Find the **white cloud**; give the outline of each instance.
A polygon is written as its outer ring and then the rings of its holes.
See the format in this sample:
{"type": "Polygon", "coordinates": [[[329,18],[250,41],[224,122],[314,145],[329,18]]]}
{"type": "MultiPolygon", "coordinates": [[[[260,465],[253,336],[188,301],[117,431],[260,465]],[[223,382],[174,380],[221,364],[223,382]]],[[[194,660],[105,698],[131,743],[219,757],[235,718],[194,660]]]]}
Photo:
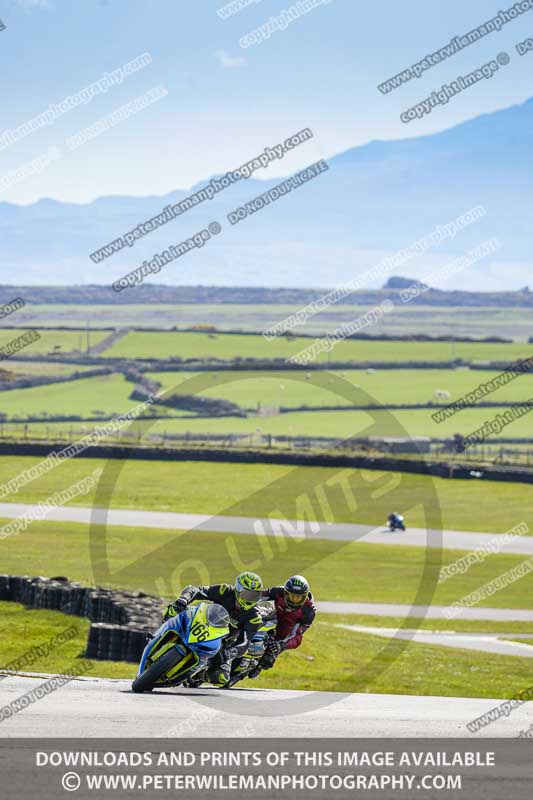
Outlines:
{"type": "Polygon", "coordinates": [[[241,57],[231,57],[226,51],[222,50],[217,50],[214,54],[220,64],[224,68],[233,68],[243,66],[246,64],[246,60],[241,57]]]}

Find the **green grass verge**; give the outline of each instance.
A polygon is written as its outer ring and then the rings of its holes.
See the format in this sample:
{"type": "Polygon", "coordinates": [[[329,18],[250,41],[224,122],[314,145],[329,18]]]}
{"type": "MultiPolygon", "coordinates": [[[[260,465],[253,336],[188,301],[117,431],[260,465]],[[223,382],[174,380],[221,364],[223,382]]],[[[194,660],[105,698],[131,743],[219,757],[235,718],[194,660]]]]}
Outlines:
{"type": "MultiPolygon", "coordinates": [[[[273,670],[263,673],[258,680],[243,682],[243,686],[309,690],[397,694],[508,698],[531,685],[531,669],[527,659],[494,655],[488,660],[484,654],[465,650],[448,650],[442,647],[387,641],[374,636],[342,630],[318,621],[307,631],[300,649],[282,654],[273,670]]],[[[66,672],[77,659],[83,658],[89,624],[86,620],[52,611],[31,611],[18,604],[2,602],[0,606],[0,635],[2,643],[2,666],[21,656],[33,645],[44,644],[74,624],[80,633],[49,655],[37,659],[26,672],[66,672]]],[[[95,677],[132,679],[136,672],[136,664],[90,660],[93,667],[89,674],[95,677]]]]}
{"type": "Polygon", "coordinates": [[[72,626],[76,629],[76,635],[56,647],[47,655],[40,656],[28,666],[21,668],[23,672],[57,673],[68,671],[80,658],[92,664],[92,670],[87,675],[111,678],[134,677],[136,670],[135,665],[124,662],[98,661],[84,657],[90,623],[87,619],[48,610],[32,610],[18,603],[0,602],[0,669],[9,668],[10,663],[24,655],[33,646],[46,645],[72,626]]]}
{"type": "MultiPolygon", "coordinates": [[[[292,574],[305,574],[318,601],[325,600],[413,604],[424,601],[439,605],[447,605],[462,598],[523,561],[526,557],[507,555],[493,555],[481,564],[476,564],[466,573],[435,586],[439,567],[438,551],[430,549],[340,542],[268,538],[267,552],[259,536],[196,532],[181,533],[158,530],[114,526],[107,531],[107,552],[91,552],[87,525],[72,523],[35,522],[23,533],[2,541],[2,570],[10,574],[51,576],[61,574],[89,585],[105,583],[120,588],[149,591],[174,597],[189,583],[216,583],[230,580],[243,569],[253,569],[260,573],[266,585],[277,585],[292,574]]],[[[478,605],[502,608],[533,608],[533,574],[529,573],[478,605]]],[[[461,551],[445,551],[443,563],[450,563],[461,555],[461,551]]]]}

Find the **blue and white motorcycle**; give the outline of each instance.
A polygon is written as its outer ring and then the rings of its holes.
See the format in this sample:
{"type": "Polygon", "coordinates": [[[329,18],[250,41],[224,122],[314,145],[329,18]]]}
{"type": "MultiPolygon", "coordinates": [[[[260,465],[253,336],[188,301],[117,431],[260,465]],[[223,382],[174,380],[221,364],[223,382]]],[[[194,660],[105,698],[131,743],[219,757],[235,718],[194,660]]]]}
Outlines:
{"type": "Polygon", "coordinates": [[[205,669],[211,660],[219,651],[224,638],[230,634],[230,619],[226,610],[218,604],[201,603],[187,608],[176,616],[165,621],[147,644],[143,652],[137,675],[132,684],[132,690],[137,693],[146,692],[158,687],[178,686],[194,676],[198,672],[205,669]]]}

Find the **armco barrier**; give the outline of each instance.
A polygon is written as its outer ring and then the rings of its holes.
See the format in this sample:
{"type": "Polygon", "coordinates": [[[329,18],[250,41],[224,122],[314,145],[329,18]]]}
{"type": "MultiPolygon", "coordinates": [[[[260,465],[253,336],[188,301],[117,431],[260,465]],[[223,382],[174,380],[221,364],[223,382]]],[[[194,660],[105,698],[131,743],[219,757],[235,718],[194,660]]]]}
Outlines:
{"type": "Polygon", "coordinates": [[[147,633],[153,632],[160,626],[164,604],[161,599],[141,592],[130,592],[98,588],[84,587],[63,577],[52,578],[0,575],[0,601],[12,601],[21,603],[31,608],[57,610],[65,613],[88,618],[91,622],[85,656],[94,659],[138,662],[145,644],[147,633]]]}

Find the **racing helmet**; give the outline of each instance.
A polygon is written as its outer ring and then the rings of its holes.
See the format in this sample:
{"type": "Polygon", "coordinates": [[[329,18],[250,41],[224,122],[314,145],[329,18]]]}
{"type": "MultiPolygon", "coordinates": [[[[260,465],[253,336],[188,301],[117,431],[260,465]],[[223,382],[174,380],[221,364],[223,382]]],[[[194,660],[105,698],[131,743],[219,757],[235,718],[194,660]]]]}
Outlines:
{"type": "Polygon", "coordinates": [[[309,595],[309,583],[302,575],[296,575],[289,578],[286,582],[284,588],[284,597],[287,607],[291,609],[295,609],[304,605],[309,595]]]}
{"type": "Polygon", "coordinates": [[[260,599],[263,588],[262,579],[256,573],[250,572],[244,572],[239,574],[235,580],[235,593],[238,604],[245,610],[251,610],[260,599]]]}

